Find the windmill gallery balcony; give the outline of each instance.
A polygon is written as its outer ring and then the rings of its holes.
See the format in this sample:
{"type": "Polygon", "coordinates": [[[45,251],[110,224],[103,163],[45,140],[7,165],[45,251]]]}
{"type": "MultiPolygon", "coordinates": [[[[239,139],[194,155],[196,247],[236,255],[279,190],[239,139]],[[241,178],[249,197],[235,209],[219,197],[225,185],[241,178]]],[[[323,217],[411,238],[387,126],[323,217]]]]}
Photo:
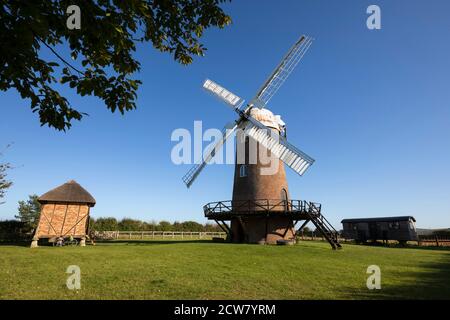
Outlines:
{"type": "Polygon", "coordinates": [[[320,217],[321,204],[300,200],[276,200],[262,199],[260,200],[249,200],[227,201],[214,202],[206,204],[203,208],[204,213],[206,218],[213,220],[228,220],[240,216],[260,216],[283,215],[287,216],[295,220],[305,220],[309,219],[313,216],[320,217]]]}
{"type": "Polygon", "coordinates": [[[304,221],[302,225],[298,230],[299,232],[309,222],[313,223],[319,232],[321,232],[334,249],[342,248],[337,239],[337,232],[325,217],[321,213],[321,204],[299,200],[275,200],[263,199],[261,200],[246,200],[224,201],[209,203],[203,207],[205,217],[216,222],[230,237],[232,241],[236,239],[237,230],[233,228],[233,220],[242,228],[241,232],[248,238],[253,236],[254,239],[264,237],[266,243],[270,243],[269,231],[268,228],[269,221],[283,221],[289,225],[282,234],[276,234],[278,238],[285,238],[287,233],[291,228],[295,235],[294,228],[299,221],[304,221]],[[266,230],[262,231],[263,235],[254,234],[248,230],[252,222],[253,218],[266,219],[266,230]],[[231,228],[224,222],[231,221],[231,228]]]}

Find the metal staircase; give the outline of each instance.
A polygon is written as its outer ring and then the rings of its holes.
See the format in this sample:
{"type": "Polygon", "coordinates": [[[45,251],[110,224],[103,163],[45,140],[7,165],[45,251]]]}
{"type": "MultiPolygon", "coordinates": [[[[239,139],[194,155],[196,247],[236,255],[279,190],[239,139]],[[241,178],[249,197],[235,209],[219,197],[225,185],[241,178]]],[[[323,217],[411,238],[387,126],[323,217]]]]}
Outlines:
{"type": "Polygon", "coordinates": [[[309,203],[309,210],[306,211],[309,217],[309,220],[314,224],[317,229],[326,239],[330,244],[334,250],[343,248],[342,247],[338,240],[338,233],[325,217],[321,213],[321,206],[313,203],[309,203]]]}

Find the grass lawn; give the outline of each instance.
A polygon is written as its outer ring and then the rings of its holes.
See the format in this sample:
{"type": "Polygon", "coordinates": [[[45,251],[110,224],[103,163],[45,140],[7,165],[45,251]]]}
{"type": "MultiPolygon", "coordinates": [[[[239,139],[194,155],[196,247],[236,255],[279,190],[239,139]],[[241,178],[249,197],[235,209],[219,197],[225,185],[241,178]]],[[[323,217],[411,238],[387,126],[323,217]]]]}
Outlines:
{"type": "Polygon", "coordinates": [[[83,247],[42,247],[35,249],[17,246],[0,246],[0,299],[303,299],[403,299],[407,298],[430,299],[450,299],[450,251],[445,250],[392,248],[345,245],[341,251],[332,251],[328,244],[319,242],[304,242],[295,246],[274,246],[238,245],[205,241],[133,241],[112,243],[83,247]],[[366,270],[369,265],[377,265],[381,268],[382,290],[368,290],[366,286],[366,270]],[[67,290],[65,269],[70,265],[78,265],[81,269],[81,289],[77,291],[67,290]]]}

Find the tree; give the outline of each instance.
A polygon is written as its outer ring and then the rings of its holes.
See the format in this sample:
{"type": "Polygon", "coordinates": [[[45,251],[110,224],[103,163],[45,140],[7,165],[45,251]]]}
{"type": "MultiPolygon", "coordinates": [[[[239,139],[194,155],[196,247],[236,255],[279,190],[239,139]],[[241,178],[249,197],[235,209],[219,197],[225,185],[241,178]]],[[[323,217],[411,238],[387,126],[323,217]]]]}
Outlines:
{"type": "Polygon", "coordinates": [[[123,231],[139,231],[143,230],[143,222],[139,220],[135,220],[130,218],[123,218],[118,224],[118,230],[123,231]]]}
{"type": "Polygon", "coordinates": [[[78,0],[44,1],[28,1],[2,0],[0,6],[0,84],[0,90],[16,89],[23,99],[29,99],[32,111],[39,114],[41,124],[61,130],[69,129],[73,120],[80,120],[85,114],[75,109],[66,98],[59,93],[55,86],[67,85],[82,96],[92,95],[101,99],[112,112],[118,110],[122,113],[136,108],[137,91],[141,81],[132,77],[140,68],[140,63],[134,57],[137,43],[151,43],[157,50],[171,54],[175,60],[184,65],[190,64],[195,56],[203,56],[206,49],[200,41],[205,29],[212,27],[222,28],[231,23],[231,18],[223,12],[219,5],[227,0],[107,0],[88,1],[78,0]],[[80,29],[69,29],[69,22],[73,17],[67,14],[68,7],[79,6],[81,23],[80,29]],[[54,60],[43,59],[40,54],[43,46],[54,55],[54,60]],[[70,59],[57,52],[57,46],[67,46],[70,52],[70,59]]]}
{"type": "Polygon", "coordinates": [[[203,231],[210,232],[221,232],[223,231],[217,224],[207,223],[204,226],[204,227],[203,231]]]}
{"type": "Polygon", "coordinates": [[[181,223],[177,221],[175,221],[172,225],[172,230],[175,231],[183,231],[183,227],[182,223],[181,223]]]}
{"type": "Polygon", "coordinates": [[[173,227],[171,223],[167,221],[160,221],[157,227],[157,230],[160,231],[172,231],[173,227]]]}
{"type": "MultiPolygon", "coordinates": [[[[8,189],[12,186],[12,182],[8,180],[7,179],[7,170],[11,169],[11,165],[8,163],[0,163],[0,200],[0,204],[2,204],[5,202],[1,202],[1,198],[2,200],[5,197],[7,189],[8,189]]],[[[0,156],[4,155],[0,152],[0,156]]],[[[7,149],[9,146],[8,144],[7,149]]]]}
{"type": "Polygon", "coordinates": [[[143,221],[142,224],[142,230],[145,231],[154,231],[155,229],[155,223],[153,222],[147,222],[143,221]]]}
{"type": "Polygon", "coordinates": [[[26,223],[27,226],[33,229],[36,228],[39,221],[41,205],[38,201],[39,196],[35,195],[29,195],[29,199],[25,201],[19,201],[18,214],[14,217],[22,222],[26,223]]]}
{"type": "Polygon", "coordinates": [[[112,217],[107,217],[105,218],[101,218],[95,219],[91,218],[90,223],[90,227],[92,230],[99,231],[114,231],[118,230],[118,223],[116,218],[112,217]]]}
{"type": "Polygon", "coordinates": [[[203,231],[204,227],[203,225],[194,221],[187,221],[185,222],[184,222],[180,225],[182,226],[181,231],[189,231],[196,232],[203,231]]]}
{"type": "MultiPolygon", "coordinates": [[[[8,163],[0,163],[0,200],[3,199],[5,196],[7,189],[11,188],[12,182],[6,179],[6,171],[11,168],[10,164],[8,163]]],[[[5,203],[0,201],[0,204],[2,204],[5,203]]]]}
{"type": "Polygon", "coordinates": [[[309,234],[313,231],[307,226],[305,226],[302,230],[304,234],[309,234]]]}

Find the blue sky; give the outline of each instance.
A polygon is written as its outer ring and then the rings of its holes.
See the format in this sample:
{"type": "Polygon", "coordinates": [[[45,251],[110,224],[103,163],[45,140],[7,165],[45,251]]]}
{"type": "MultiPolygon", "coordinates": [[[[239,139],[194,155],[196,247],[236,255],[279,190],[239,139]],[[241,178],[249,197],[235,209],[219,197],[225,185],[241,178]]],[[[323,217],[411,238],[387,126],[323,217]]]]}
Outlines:
{"type": "Polygon", "coordinates": [[[193,220],[205,222],[201,208],[205,203],[232,198],[233,165],[208,166],[189,191],[180,180],[190,166],[171,164],[170,153],[175,143],[170,140],[172,131],[178,127],[193,130],[194,120],[202,120],[204,128],[219,128],[236,117],[231,110],[201,90],[203,79],[211,78],[242,97],[250,99],[293,42],[303,33],[314,36],[315,42],[301,63],[268,106],[287,123],[290,141],[317,160],[302,178],[287,169],[291,197],[322,203],[324,214],[338,228],[342,218],[399,215],[415,215],[419,227],[450,227],[450,89],[450,41],[450,3],[444,0],[424,1],[265,1],[248,0],[234,2],[223,7],[233,17],[233,25],[223,30],[209,30],[203,40],[208,49],[206,57],[198,58],[188,67],[177,65],[171,57],[157,52],[148,45],[140,48],[136,55],[143,64],[138,76],[144,83],[139,90],[138,109],[123,116],[110,113],[98,99],[79,96],[67,88],[62,91],[72,104],[90,115],[65,134],[39,125],[37,116],[29,111],[29,101],[24,101],[14,92],[1,93],[0,144],[15,143],[3,157],[16,167],[9,175],[15,184],[7,194],[6,203],[0,206],[0,219],[13,218],[18,202],[33,193],[41,194],[71,179],[75,179],[96,197],[97,205],[92,211],[93,216],[131,217],[147,220],[193,220]],[[366,28],[366,7],[377,3],[382,9],[382,30],[371,31],[366,28]]]}

